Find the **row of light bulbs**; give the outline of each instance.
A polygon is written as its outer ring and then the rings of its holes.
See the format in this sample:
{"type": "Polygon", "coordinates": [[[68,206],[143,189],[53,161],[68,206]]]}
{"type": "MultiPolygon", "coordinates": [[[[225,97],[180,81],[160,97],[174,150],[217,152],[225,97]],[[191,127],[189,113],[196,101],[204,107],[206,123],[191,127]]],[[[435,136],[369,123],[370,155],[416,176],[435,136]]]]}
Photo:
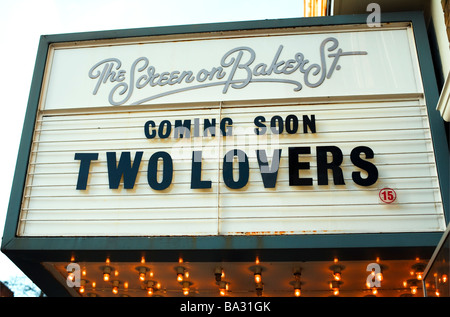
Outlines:
{"type": "MultiPolygon", "coordinates": [[[[143,283],[147,290],[147,294],[151,296],[157,291],[161,289],[161,284],[153,279],[154,273],[147,267],[143,265],[136,267],[139,281],[143,283]],[[147,274],[150,279],[147,281],[147,274]]],[[[423,279],[423,273],[425,266],[423,263],[416,263],[411,268],[410,274],[412,278],[403,282],[403,288],[409,288],[412,295],[416,294],[421,280],[423,279]]],[[[329,267],[332,272],[332,279],[329,283],[330,288],[334,296],[338,296],[342,282],[342,272],[345,268],[338,263],[338,259],[335,259],[333,265],[329,267]]],[[[181,264],[175,268],[177,281],[181,284],[182,293],[186,296],[190,294],[190,288],[193,283],[189,281],[189,272],[181,264]]],[[[118,294],[120,282],[111,276],[118,276],[118,271],[109,265],[109,259],[107,259],[106,265],[102,267],[103,275],[103,280],[107,282],[112,281],[112,294],[118,294]]],[[[264,269],[260,264],[258,258],[253,266],[249,268],[254,274],[256,296],[262,296],[263,290],[262,273],[264,269]]],[[[230,283],[224,280],[225,273],[222,267],[216,267],[214,273],[216,283],[218,286],[220,296],[225,296],[228,294],[230,283]]],[[[290,282],[293,287],[294,296],[298,297],[301,296],[301,267],[294,268],[293,274],[294,280],[290,282]]],[[[383,276],[382,270],[377,273],[374,269],[371,273],[372,279],[381,283],[383,276]]],[[[374,286],[367,282],[367,286],[371,291],[373,295],[377,295],[379,287],[374,286]]],[[[84,294],[87,281],[83,278],[80,283],[79,292],[84,294]]],[[[447,275],[443,274],[441,279],[445,284],[448,280],[447,275]]],[[[123,286],[126,290],[129,287],[126,281],[123,286]]],[[[82,270],[82,275],[86,276],[86,271],[82,270]]],[[[95,282],[92,282],[92,288],[96,287],[95,282]]],[[[146,260],[142,259],[141,263],[144,264],[146,260]]],[[[435,296],[439,296],[438,290],[435,296]]],[[[384,267],[380,264],[380,268],[384,267]]]]}

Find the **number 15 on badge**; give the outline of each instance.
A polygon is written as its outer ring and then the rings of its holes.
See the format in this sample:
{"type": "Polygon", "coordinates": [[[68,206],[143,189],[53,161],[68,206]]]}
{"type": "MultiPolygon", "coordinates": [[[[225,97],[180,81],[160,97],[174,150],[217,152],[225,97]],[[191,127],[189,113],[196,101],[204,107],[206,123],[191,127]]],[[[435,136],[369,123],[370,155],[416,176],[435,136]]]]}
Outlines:
{"type": "Polygon", "coordinates": [[[382,203],[389,204],[393,203],[396,200],[397,196],[396,191],[390,188],[384,188],[379,191],[379,197],[382,203]]]}

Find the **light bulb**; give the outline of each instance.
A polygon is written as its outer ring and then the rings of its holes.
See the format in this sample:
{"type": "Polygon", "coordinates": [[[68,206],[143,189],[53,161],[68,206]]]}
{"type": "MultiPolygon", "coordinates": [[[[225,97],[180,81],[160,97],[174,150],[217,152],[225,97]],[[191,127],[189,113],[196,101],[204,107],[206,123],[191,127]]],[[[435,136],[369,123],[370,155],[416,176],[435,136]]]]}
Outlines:
{"type": "Polygon", "coordinates": [[[299,297],[301,296],[301,281],[298,279],[296,279],[293,284],[294,288],[294,296],[299,297]]]}
{"type": "Polygon", "coordinates": [[[333,291],[333,295],[337,296],[338,294],[339,296],[339,286],[340,282],[338,281],[331,281],[330,283],[330,287],[332,290],[333,291]]]}
{"type": "Polygon", "coordinates": [[[382,273],[378,273],[376,276],[376,278],[379,279],[377,280],[381,282],[383,279],[383,274],[382,273]]]}
{"type": "Polygon", "coordinates": [[[186,271],[184,267],[179,266],[177,267],[176,268],[177,276],[177,280],[178,282],[182,282],[184,279],[186,271]]]}
{"type": "Polygon", "coordinates": [[[111,269],[112,271],[111,267],[107,266],[105,268],[104,266],[103,273],[103,280],[107,282],[108,281],[110,280],[111,269]]]}
{"type": "Polygon", "coordinates": [[[113,283],[112,293],[114,294],[118,294],[119,290],[119,288],[118,287],[120,282],[118,280],[114,280],[113,283]]]}
{"type": "Polygon", "coordinates": [[[148,295],[151,296],[153,295],[154,291],[155,290],[151,287],[150,286],[147,290],[148,295]]]}
{"type": "Polygon", "coordinates": [[[261,283],[262,279],[262,268],[258,265],[254,267],[254,277],[255,283],[261,283]]]}
{"type": "Polygon", "coordinates": [[[442,282],[445,283],[447,282],[448,278],[446,274],[443,274],[442,277],[442,282]]]}
{"type": "Polygon", "coordinates": [[[228,287],[228,283],[224,281],[220,281],[219,284],[219,292],[220,296],[225,296],[227,293],[228,287]]]}
{"type": "Polygon", "coordinates": [[[139,280],[141,281],[145,281],[145,273],[139,273],[139,280]]]}
{"type": "Polygon", "coordinates": [[[190,287],[191,283],[188,281],[183,281],[182,285],[182,289],[183,295],[187,296],[188,294],[189,296],[190,291],[190,287]]]}
{"type": "Polygon", "coordinates": [[[341,273],[339,272],[334,272],[334,278],[336,281],[340,281],[341,279],[341,273]]]}
{"type": "Polygon", "coordinates": [[[417,286],[411,286],[411,294],[415,295],[417,292],[417,286]]]}

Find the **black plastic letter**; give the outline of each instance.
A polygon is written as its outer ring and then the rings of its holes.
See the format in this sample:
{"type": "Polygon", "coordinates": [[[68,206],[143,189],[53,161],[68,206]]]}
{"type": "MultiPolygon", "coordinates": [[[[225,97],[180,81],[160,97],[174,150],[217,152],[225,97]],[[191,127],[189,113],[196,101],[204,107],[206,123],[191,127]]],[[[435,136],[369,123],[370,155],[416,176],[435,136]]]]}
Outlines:
{"type": "Polygon", "coordinates": [[[310,169],[310,162],[299,162],[299,157],[298,159],[299,154],[310,154],[311,152],[310,147],[289,147],[289,155],[288,153],[289,159],[289,186],[308,186],[313,184],[312,178],[299,178],[299,169],[310,169]]]}
{"type": "Polygon", "coordinates": [[[334,182],[335,185],[345,185],[343,174],[340,166],[343,160],[343,156],[342,152],[338,147],[334,146],[317,146],[317,167],[318,185],[328,185],[328,169],[332,170],[334,182]],[[328,157],[327,153],[331,153],[332,158],[331,162],[328,162],[328,157]]]}
{"type": "Polygon", "coordinates": [[[247,155],[243,151],[235,149],[236,150],[231,150],[224,155],[223,166],[223,174],[224,182],[229,188],[234,189],[239,189],[245,186],[249,179],[249,164],[247,155]],[[239,177],[237,181],[234,181],[233,176],[233,166],[234,156],[238,156],[239,168],[239,177]]]}
{"type": "Polygon", "coordinates": [[[200,151],[193,151],[192,158],[191,182],[191,189],[207,188],[211,188],[211,181],[207,181],[201,180],[202,164],[202,152],[200,151]]]}
{"type": "Polygon", "coordinates": [[[273,154],[272,163],[270,169],[269,166],[265,150],[256,150],[256,154],[263,182],[265,188],[275,188],[276,184],[280,161],[281,155],[281,149],[276,149],[273,154]]]}
{"type": "Polygon", "coordinates": [[[374,158],[374,153],[372,149],[368,147],[364,146],[358,146],[352,150],[350,155],[352,163],[357,167],[365,170],[368,174],[367,178],[361,178],[361,172],[357,171],[352,172],[352,178],[355,183],[362,186],[369,186],[375,184],[378,178],[378,171],[376,166],[372,163],[361,159],[360,154],[364,153],[367,159],[371,159],[374,158]]]}
{"type": "Polygon", "coordinates": [[[76,160],[80,160],[80,165],[77,184],[76,189],[79,190],[85,190],[87,186],[87,182],[89,173],[90,165],[92,160],[97,160],[98,158],[98,153],[75,153],[75,155],[74,159],[76,160]]]}
{"type": "Polygon", "coordinates": [[[118,165],[116,159],[116,152],[107,152],[107,161],[109,184],[109,189],[117,189],[119,186],[122,177],[123,175],[124,189],[132,189],[134,186],[139,168],[143,153],[144,152],[136,152],[135,157],[133,164],[131,162],[131,157],[130,152],[122,152],[118,165]]]}
{"type": "Polygon", "coordinates": [[[150,158],[148,163],[148,167],[147,178],[149,186],[153,189],[158,190],[163,190],[167,188],[171,185],[173,176],[173,162],[171,157],[169,153],[160,151],[153,154],[150,158]],[[161,158],[163,162],[163,167],[162,180],[159,184],[157,178],[158,162],[159,158],[161,158]]]}

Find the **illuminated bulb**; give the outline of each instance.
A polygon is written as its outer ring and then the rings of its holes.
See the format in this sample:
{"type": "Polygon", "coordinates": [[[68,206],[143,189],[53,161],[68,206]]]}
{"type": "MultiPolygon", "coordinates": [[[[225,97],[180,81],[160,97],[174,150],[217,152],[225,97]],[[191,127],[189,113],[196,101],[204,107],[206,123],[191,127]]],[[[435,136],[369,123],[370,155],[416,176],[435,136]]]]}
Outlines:
{"type": "Polygon", "coordinates": [[[437,290],[436,289],[435,294],[438,298],[440,295],[440,294],[439,290],[437,290]]]}
{"type": "Polygon", "coordinates": [[[341,279],[341,273],[339,272],[334,272],[333,274],[334,278],[336,281],[340,281],[341,279]]]}
{"type": "Polygon", "coordinates": [[[141,281],[145,281],[145,277],[146,275],[145,271],[140,271],[139,274],[139,280],[141,281]]]}
{"type": "Polygon", "coordinates": [[[344,268],[344,267],[338,264],[333,264],[335,265],[330,266],[330,269],[333,273],[333,279],[336,281],[341,281],[342,277],[341,273],[344,268]]]}
{"type": "Polygon", "coordinates": [[[177,280],[178,282],[182,282],[184,280],[185,272],[185,268],[180,266],[176,268],[177,276],[177,280]]]}
{"type": "Polygon", "coordinates": [[[296,282],[295,280],[294,287],[294,296],[296,297],[300,297],[301,295],[301,282],[297,280],[296,282]]]}
{"type": "Polygon", "coordinates": [[[373,295],[377,295],[378,294],[378,290],[375,286],[373,289],[372,287],[372,293],[373,295]]]}
{"type": "Polygon", "coordinates": [[[382,273],[378,273],[376,277],[378,280],[379,281],[381,282],[383,279],[383,274],[382,273]]]}
{"type": "Polygon", "coordinates": [[[184,281],[182,285],[182,289],[183,295],[187,296],[188,294],[189,296],[190,288],[190,283],[188,281],[184,281]]]}
{"type": "Polygon", "coordinates": [[[119,283],[119,282],[120,281],[117,280],[113,281],[113,284],[112,293],[116,295],[117,293],[118,295],[119,289],[118,290],[119,283]]]}
{"type": "Polygon", "coordinates": [[[96,286],[96,282],[92,282],[92,288],[95,288],[96,286]]]}
{"type": "Polygon", "coordinates": [[[147,292],[149,296],[152,296],[156,290],[160,288],[160,284],[156,282],[152,281],[148,281],[147,284],[147,292]]]}
{"type": "Polygon", "coordinates": [[[254,275],[255,283],[261,283],[262,279],[262,268],[260,266],[256,266],[255,268],[254,275]]]}
{"type": "Polygon", "coordinates": [[[227,293],[228,287],[228,283],[224,281],[220,281],[219,286],[219,292],[220,296],[225,296],[227,293]]]}
{"type": "Polygon", "coordinates": [[[84,293],[85,292],[85,288],[86,280],[80,280],[80,284],[79,291],[80,293],[84,293]]]}
{"type": "Polygon", "coordinates": [[[72,273],[74,272],[69,272],[68,275],[68,279],[73,282],[74,282],[75,278],[74,274],[72,273]]]}
{"type": "Polygon", "coordinates": [[[445,283],[447,282],[448,278],[449,277],[445,274],[443,274],[442,277],[442,282],[445,283]]]}
{"type": "Polygon", "coordinates": [[[333,291],[333,295],[337,296],[338,294],[339,296],[339,282],[337,281],[331,281],[330,286],[330,287],[332,290],[333,291]]]}
{"type": "Polygon", "coordinates": [[[417,286],[412,286],[410,287],[411,291],[411,294],[415,295],[417,292],[417,286]]]}
{"type": "Polygon", "coordinates": [[[103,280],[107,282],[108,281],[110,280],[111,268],[112,267],[106,266],[103,271],[103,280]]]}
{"type": "Polygon", "coordinates": [[[407,281],[403,281],[403,287],[405,287],[406,288],[408,284],[407,281]]]}
{"type": "Polygon", "coordinates": [[[128,282],[124,282],[124,288],[127,289],[129,285],[128,282]]]}
{"type": "Polygon", "coordinates": [[[416,277],[418,280],[422,280],[423,278],[423,272],[418,272],[416,273],[416,277]]]}

